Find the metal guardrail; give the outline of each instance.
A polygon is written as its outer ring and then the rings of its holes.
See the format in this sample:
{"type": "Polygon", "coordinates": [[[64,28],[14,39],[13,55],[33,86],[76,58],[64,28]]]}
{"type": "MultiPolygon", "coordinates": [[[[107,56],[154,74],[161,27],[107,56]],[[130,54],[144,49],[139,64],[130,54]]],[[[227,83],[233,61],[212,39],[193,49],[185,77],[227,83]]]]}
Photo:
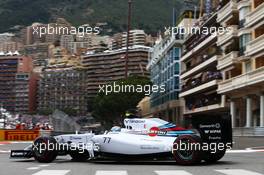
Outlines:
{"type": "Polygon", "coordinates": [[[238,128],[233,128],[233,136],[264,136],[264,127],[253,127],[255,128],[251,127],[251,128],[240,127],[238,128]]]}

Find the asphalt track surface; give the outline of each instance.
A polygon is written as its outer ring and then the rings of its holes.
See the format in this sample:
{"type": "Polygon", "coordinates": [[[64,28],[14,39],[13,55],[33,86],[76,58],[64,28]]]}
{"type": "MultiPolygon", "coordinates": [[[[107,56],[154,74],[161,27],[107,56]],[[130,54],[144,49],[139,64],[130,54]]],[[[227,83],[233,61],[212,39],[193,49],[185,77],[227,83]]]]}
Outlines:
{"type": "Polygon", "coordinates": [[[250,149],[248,148],[233,150],[229,151],[222,160],[215,164],[207,164],[203,163],[193,166],[184,166],[178,165],[173,161],[132,161],[124,162],[106,161],[100,160],[102,161],[73,162],[69,156],[62,157],[58,157],[58,159],[52,163],[46,164],[39,163],[33,160],[35,159],[19,160],[9,159],[9,151],[12,149],[22,149],[30,143],[16,143],[0,142],[0,175],[264,175],[264,147],[260,146],[262,142],[264,146],[264,140],[258,138],[259,142],[252,143],[252,140],[239,145],[239,147],[246,146],[255,146],[250,149]]]}

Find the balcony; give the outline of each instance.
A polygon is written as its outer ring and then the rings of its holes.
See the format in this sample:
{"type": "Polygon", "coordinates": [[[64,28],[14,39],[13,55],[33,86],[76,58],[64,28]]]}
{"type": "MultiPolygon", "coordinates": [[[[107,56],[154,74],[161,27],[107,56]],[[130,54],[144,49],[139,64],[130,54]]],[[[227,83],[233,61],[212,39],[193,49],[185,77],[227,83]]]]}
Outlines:
{"type": "Polygon", "coordinates": [[[185,109],[184,114],[189,114],[201,112],[207,112],[211,110],[220,109],[218,108],[224,107],[224,104],[222,103],[222,99],[220,94],[219,96],[215,91],[215,93],[208,95],[200,95],[187,99],[186,98],[185,105],[185,109]]]}
{"type": "Polygon", "coordinates": [[[219,72],[215,72],[207,71],[209,72],[205,72],[198,74],[194,77],[184,81],[186,82],[185,85],[182,86],[182,90],[179,96],[180,97],[188,96],[189,95],[194,94],[196,93],[212,87],[217,86],[218,82],[218,81],[222,79],[222,74],[219,72]]]}
{"type": "Polygon", "coordinates": [[[236,63],[236,59],[238,58],[239,54],[239,52],[238,51],[234,51],[232,52],[228,53],[230,54],[225,55],[218,59],[218,63],[217,68],[219,70],[221,70],[236,63]]]}
{"type": "Polygon", "coordinates": [[[213,34],[209,36],[204,35],[206,36],[203,36],[207,39],[205,39],[201,42],[199,44],[199,42],[194,45],[196,46],[192,49],[187,51],[186,54],[183,55],[181,59],[181,61],[185,61],[186,60],[198,52],[207,45],[208,45],[217,38],[217,35],[213,34]]]}
{"type": "Polygon", "coordinates": [[[179,97],[184,97],[192,94],[197,93],[208,88],[210,88],[217,85],[219,81],[220,80],[211,80],[211,81],[204,83],[193,88],[191,88],[187,90],[184,89],[182,93],[180,93],[179,97]]]}
{"type": "Polygon", "coordinates": [[[232,18],[233,16],[232,14],[237,11],[238,11],[237,8],[237,4],[236,0],[232,0],[228,3],[218,11],[217,16],[217,22],[219,23],[223,23],[232,18]]]}
{"type": "Polygon", "coordinates": [[[264,21],[264,3],[263,3],[260,5],[249,14],[248,15],[246,18],[245,28],[246,26],[247,28],[259,23],[260,23],[264,21]]]}
{"type": "Polygon", "coordinates": [[[197,113],[206,112],[219,109],[223,107],[223,106],[220,105],[222,104],[212,104],[214,105],[210,105],[197,108],[191,109],[185,109],[184,113],[185,115],[190,114],[197,113]]]}
{"type": "Polygon", "coordinates": [[[254,87],[254,85],[256,89],[259,89],[258,83],[259,84],[264,82],[264,67],[261,67],[257,69],[239,76],[229,79],[220,83],[219,83],[217,92],[221,94],[236,90],[246,87],[250,87],[248,86],[254,87]]]}
{"type": "Polygon", "coordinates": [[[209,65],[218,60],[219,56],[217,55],[216,55],[212,57],[209,56],[209,59],[207,56],[206,59],[202,59],[202,61],[198,63],[199,64],[193,66],[188,70],[184,71],[181,76],[181,79],[186,79],[184,78],[188,77],[193,74],[196,73],[209,65]]]}
{"type": "MultiPolygon", "coordinates": [[[[258,53],[262,51],[264,51],[264,34],[262,35],[248,43],[247,47],[246,48],[246,56],[251,56],[258,53]]],[[[263,15],[264,17],[264,14],[263,15]]]]}
{"type": "Polygon", "coordinates": [[[218,46],[222,46],[223,45],[229,41],[233,38],[238,36],[238,30],[239,26],[237,25],[233,25],[228,27],[232,29],[231,31],[226,31],[224,34],[218,35],[217,44],[218,46]]]}

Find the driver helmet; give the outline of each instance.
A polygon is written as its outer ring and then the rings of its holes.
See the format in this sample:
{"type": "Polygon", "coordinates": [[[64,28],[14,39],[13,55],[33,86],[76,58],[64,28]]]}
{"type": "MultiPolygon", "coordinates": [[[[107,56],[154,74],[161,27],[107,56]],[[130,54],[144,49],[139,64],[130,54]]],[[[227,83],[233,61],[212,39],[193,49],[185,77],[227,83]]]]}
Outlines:
{"type": "Polygon", "coordinates": [[[121,127],[117,126],[115,126],[111,128],[111,132],[120,132],[121,131],[121,127]]]}

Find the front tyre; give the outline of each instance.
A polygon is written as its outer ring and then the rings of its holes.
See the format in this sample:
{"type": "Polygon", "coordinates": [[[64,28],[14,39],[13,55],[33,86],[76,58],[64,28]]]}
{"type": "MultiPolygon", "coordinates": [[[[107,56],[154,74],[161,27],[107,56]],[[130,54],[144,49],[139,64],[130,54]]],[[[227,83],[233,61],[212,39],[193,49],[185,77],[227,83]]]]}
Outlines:
{"type": "Polygon", "coordinates": [[[56,148],[57,143],[56,140],[52,137],[39,137],[34,141],[33,150],[32,148],[33,153],[33,157],[39,162],[44,163],[49,163],[55,160],[58,154],[56,148]]]}
{"type": "Polygon", "coordinates": [[[199,148],[199,147],[201,144],[201,138],[197,136],[193,135],[181,135],[174,141],[173,150],[173,154],[174,158],[178,164],[185,165],[190,165],[199,163],[201,160],[201,152],[199,148]],[[198,146],[193,146],[196,145],[198,146]],[[197,148],[199,149],[196,149],[197,148]]]}

